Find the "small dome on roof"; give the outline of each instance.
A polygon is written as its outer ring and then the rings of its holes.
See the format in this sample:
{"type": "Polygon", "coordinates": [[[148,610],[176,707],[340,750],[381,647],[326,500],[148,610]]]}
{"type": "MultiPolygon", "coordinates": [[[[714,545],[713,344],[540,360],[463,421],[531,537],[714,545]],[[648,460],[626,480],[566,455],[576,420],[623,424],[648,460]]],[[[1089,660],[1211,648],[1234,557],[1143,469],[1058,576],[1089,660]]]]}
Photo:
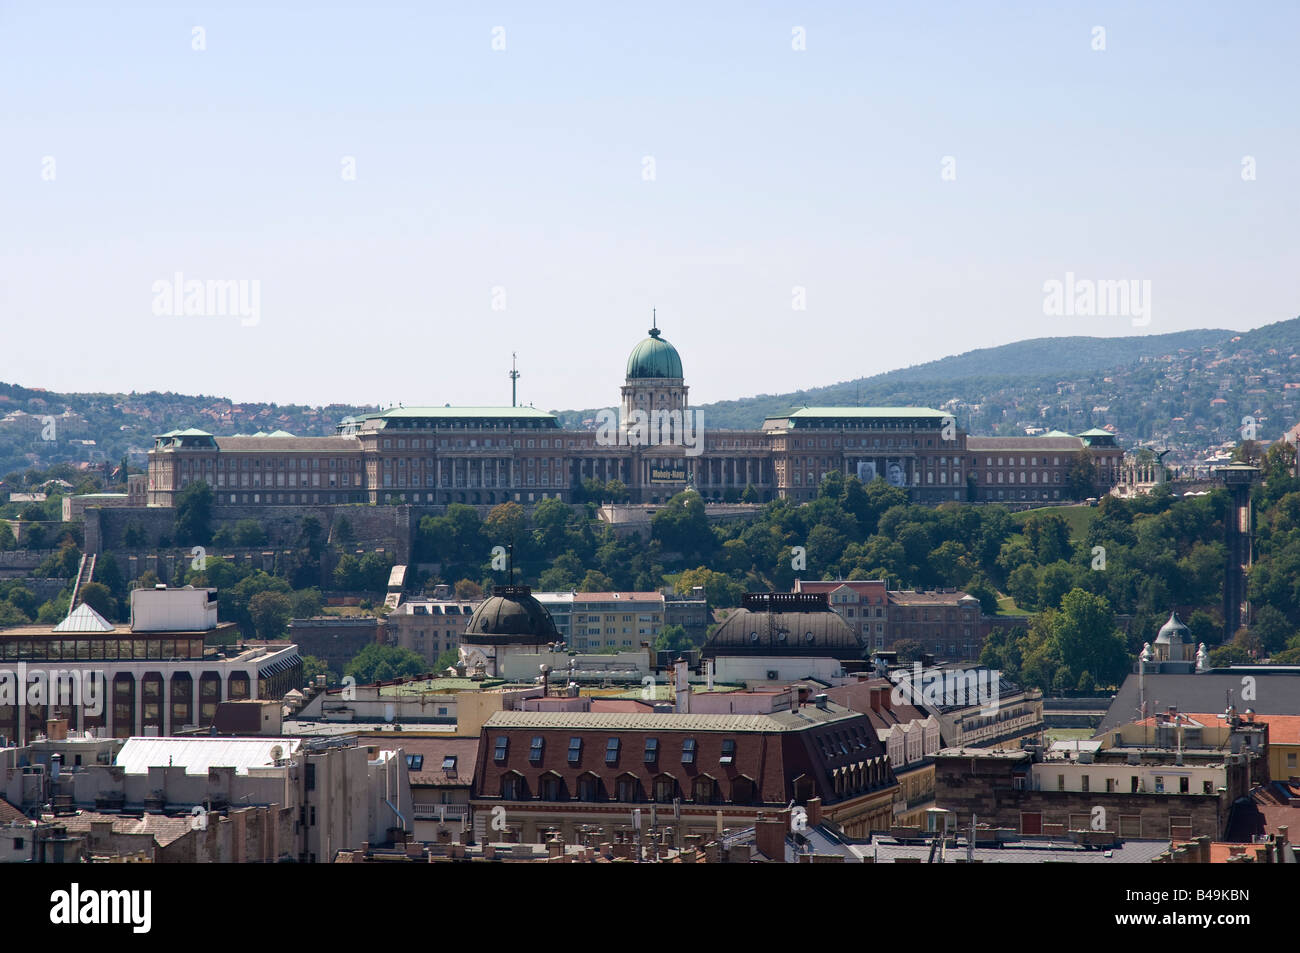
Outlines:
{"type": "Polygon", "coordinates": [[[471,644],[522,644],[540,645],[564,641],[557,631],[549,611],[533,596],[528,586],[499,586],[493,589],[493,594],[476,608],[467,626],[464,642],[471,644]]]}
{"type": "Polygon", "coordinates": [[[1171,612],[1171,616],[1158,632],[1157,643],[1176,644],[1192,644],[1192,638],[1190,630],[1177,617],[1176,612],[1171,612]]]}

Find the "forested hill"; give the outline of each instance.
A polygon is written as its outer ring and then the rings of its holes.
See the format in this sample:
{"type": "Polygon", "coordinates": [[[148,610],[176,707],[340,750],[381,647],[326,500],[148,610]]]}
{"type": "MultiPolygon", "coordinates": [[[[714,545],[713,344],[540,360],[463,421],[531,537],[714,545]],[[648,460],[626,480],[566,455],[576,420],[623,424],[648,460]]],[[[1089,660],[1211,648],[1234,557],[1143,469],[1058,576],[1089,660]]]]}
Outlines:
{"type": "MultiPolygon", "coordinates": [[[[1300,384],[1300,317],[1246,332],[1213,329],[1113,338],[1069,337],[1039,338],[973,351],[864,378],[796,392],[764,395],[700,405],[707,428],[752,430],[766,418],[802,405],[915,405],[951,409],[963,427],[980,434],[1016,435],[1034,428],[1074,431],[1109,425],[1117,429],[1125,445],[1155,444],[1191,455],[1235,437],[1245,416],[1257,419],[1260,439],[1273,439],[1298,420],[1295,393],[1300,384]]],[[[561,412],[565,426],[581,426],[594,410],[561,412]]]]}

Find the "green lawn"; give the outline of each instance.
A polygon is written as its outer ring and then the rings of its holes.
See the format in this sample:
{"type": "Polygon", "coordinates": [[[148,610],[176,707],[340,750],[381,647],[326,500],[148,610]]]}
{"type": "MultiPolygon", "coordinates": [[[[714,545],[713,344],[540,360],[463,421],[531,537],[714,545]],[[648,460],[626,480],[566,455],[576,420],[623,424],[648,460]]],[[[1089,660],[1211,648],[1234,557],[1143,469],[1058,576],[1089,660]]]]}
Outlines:
{"type": "Polygon", "coordinates": [[[1085,539],[1088,531],[1099,512],[1099,508],[1084,505],[1041,507],[1029,510],[1020,511],[1012,514],[1012,523],[1018,527],[1023,526],[1024,521],[1033,513],[1049,512],[1058,514],[1064,518],[1069,525],[1072,540],[1081,541],[1085,539]]]}
{"type": "Polygon", "coordinates": [[[1034,613],[1019,608],[1012,597],[1001,594],[998,598],[998,615],[1029,616],[1034,613]]]}

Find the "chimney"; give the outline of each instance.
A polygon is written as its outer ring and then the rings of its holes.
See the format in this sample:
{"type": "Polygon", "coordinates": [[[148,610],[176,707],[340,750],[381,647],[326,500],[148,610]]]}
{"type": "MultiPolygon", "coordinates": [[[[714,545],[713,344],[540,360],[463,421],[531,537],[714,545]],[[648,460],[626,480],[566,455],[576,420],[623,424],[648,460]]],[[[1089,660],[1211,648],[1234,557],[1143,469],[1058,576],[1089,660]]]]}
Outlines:
{"type": "Polygon", "coordinates": [[[869,691],[869,706],[872,711],[879,713],[881,709],[881,701],[880,697],[881,689],[872,687],[869,691]]]}
{"type": "Polygon", "coordinates": [[[780,818],[768,818],[761,816],[755,821],[755,846],[772,861],[780,863],[785,863],[785,844],[788,820],[780,818]]]}
{"type": "Polygon", "coordinates": [[[714,659],[710,658],[705,660],[705,665],[707,681],[707,691],[712,692],[714,688],[714,659]]]}
{"type": "Polygon", "coordinates": [[[675,712],[685,714],[690,712],[690,697],[691,691],[687,671],[687,664],[682,658],[678,658],[673,664],[673,677],[676,701],[675,712]]]}
{"type": "Polygon", "coordinates": [[[68,723],[67,719],[48,719],[46,725],[46,734],[49,741],[66,741],[68,734],[68,723]]]}
{"type": "Polygon", "coordinates": [[[814,827],[818,825],[822,822],[822,801],[820,797],[814,797],[807,800],[806,804],[807,822],[809,827],[814,827]]]}

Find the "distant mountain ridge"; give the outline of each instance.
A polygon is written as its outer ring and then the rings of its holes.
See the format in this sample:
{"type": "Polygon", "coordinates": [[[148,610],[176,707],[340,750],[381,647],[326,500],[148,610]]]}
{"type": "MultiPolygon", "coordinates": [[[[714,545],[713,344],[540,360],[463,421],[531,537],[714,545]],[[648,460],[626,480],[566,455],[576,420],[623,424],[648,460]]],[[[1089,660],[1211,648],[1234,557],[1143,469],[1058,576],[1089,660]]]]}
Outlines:
{"type": "MultiPolygon", "coordinates": [[[[1183,351],[1199,352],[1205,348],[1224,348],[1236,337],[1235,349],[1274,347],[1300,348],[1300,317],[1246,332],[1223,329],[1199,329],[1158,334],[1105,338],[1081,336],[1043,337],[978,349],[866,377],[808,389],[696,405],[710,429],[757,429],[765,418],[804,405],[846,406],[901,405],[936,406],[954,399],[973,404],[992,391],[1021,388],[1036,392],[1058,381],[1084,379],[1183,351]]],[[[578,427],[597,410],[559,411],[564,425],[578,427]]]]}

